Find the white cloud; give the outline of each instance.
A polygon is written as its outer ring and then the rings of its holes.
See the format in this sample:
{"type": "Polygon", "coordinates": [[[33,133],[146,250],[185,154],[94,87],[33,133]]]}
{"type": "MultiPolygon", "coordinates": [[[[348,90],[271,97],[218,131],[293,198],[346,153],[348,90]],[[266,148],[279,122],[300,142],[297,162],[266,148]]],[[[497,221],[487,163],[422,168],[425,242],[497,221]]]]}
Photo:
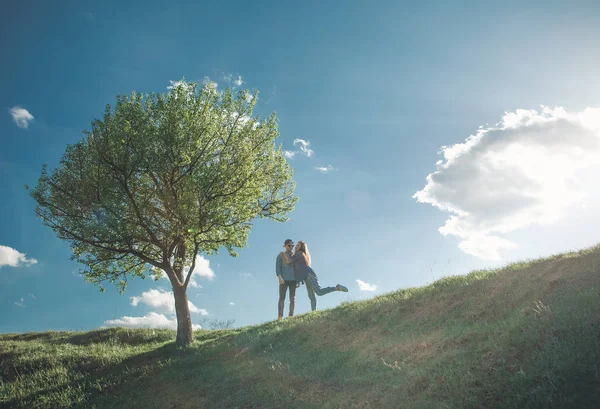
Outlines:
{"type": "Polygon", "coordinates": [[[298,143],[300,145],[300,149],[307,157],[311,157],[314,153],[314,151],[309,148],[310,142],[302,139],[297,138],[292,142],[295,147],[298,143]]]}
{"type": "Polygon", "coordinates": [[[246,102],[249,103],[254,99],[254,96],[252,94],[248,93],[246,97],[246,102]]]}
{"type": "Polygon", "coordinates": [[[240,273],[241,276],[251,278],[255,278],[253,274],[249,273],[240,273]]]}
{"type": "Polygon", "coordinates": [[[357,279],[356,281],[360,289],[360,291],[369,291],[371,292],[376,291],[377,287],[376,285],[367,283],[361,280],[357,279]]]}
{"type": "MultiPolygon", "coordinates": [[[[196,257],[196,264],[194,270],[190,279],[189,286],[193,288],[203,288],[196,280],[196,278],[204,278],[209,280],[213,280],[216,276],[213,270],[211,269],[209,260],[204,258],[201,254],[196,257]]],[[[189,271],[191,266],[184,266],[184,279],[189,271]]],[[[163,279],[169,280],[165,273],[161,275],[162,280],[163,279]]],[[[173,257],[170,261],[173,262],[173,257]]]]}
{"type": "Polygon", "coordinates": [[[233,306],[237,305],[233,302],[228,303],[231,305],[229,306],[233,306]]]}
{"type": "Polygon", "coordinates": [[[241,75],[239,75],[235,77],[230,73],[231,74],[226,74],[221,77],[226,83],[231,84],[232,84],[234,88],[238,87],[242,85],[244,81],[241,75]]]}
{"type": "MultiPolygon", "coordinates": [[[[156,310],[165,312],[171,314],[175,314],[175,309],[174,296],[172,291],[170,292],[160,289],[151,289],[145,292],[140,296],[130,297],[132,306],[136,306],[140,303],[146,304],[156,310]]],[[[191,313],[198,313],[202,315],[208,315],[207,310],[197,308],[192,302],[188,300],[189,309],[191,313]]]]}
{"type": "MultiPolygon", "coordinates": [[[[169,320],[165,315],[154,312],[151,312],[142,317],[131,317],[125,316],[118,319],[105,321],[104,326],[133,328],[160,328],[177,329],[177,323],[176,316],[169,320]]],[[[200,325],[192,324],[193,331],[194,330],[202,329],[200,325]]]]}
{"type": "Polygon", "coordinates": [[[22,108],[19,106],[15,106],[9,110],[12,117],[18,127],[26,129],[28,128],[30,122],[34,120],[34,116],[26,109],[22,108]]]}
{"type": "Polygon", "coordinates": [[[440,148],[445,160],[438,160],[436,171],[428,175],[426,187],[412,195],[421,203],[428,203],[451,214],[445,224],[439,230],[442,235],[453,235],[462,239],[459,246],[464,252],[486,260],[500,260],[499,251],[517,248],[517,244],[499,236],[532,225],[550,225],[573,214],[571,210],[582,205],[592,206],[589,202],[600,177],[600,109],[588,108],[581,112],[569,113],[562,107],[552,109],[543,106],[541,112],[521,109],[505,113],[501,121],[493,127],[481,128],[462,143],[440,148]]]}
{"type": "Polygon", "coordinates": [[[36,296],[32,293],[27,294],[33,299],[36,299],[36,296]]]}
{"type": "MultiPolygon", "coordinates": [[[[214,272],[210,267],[210,261],[199,254],[196,258],[196,262],[194,270],[190,279],[189,287],[198,288],[202,288],[202,286],[197,283],[195,279],[197,277],[204,278],[209,280],[213,280],[216,276],[214,272]]],[[[188,267],[184,267],[184,276],[186,276],[191,266],[186,266],[188,267]]]]}
{"type": "Polygon", "coordinates": [[[331,165],[327,165],[326,167],[315,167],[314,169],[324,174],[325,174],[336,169],[331,165]]]}
{"type": "Polygon", "coordinates": [[[25,307],[24,300],[24,298],[20,298],[20,300],[14,303],[16,305],[21,308],[25,307]]]}
{"type": "Polygon", "coordinates": [[[294,157],[296,153],[297,152],[293,151],[284,150],[284,156],[289,159],[290,159],[294,157]]]}
{"type": "Polygon", "coordinates": [[[33,258],[28,259],[25,254],[19,252],[11,247],[0,245],[0,268],[7,265],[13,267],[30,266],[37,263],[37,260],[33,258]]]}

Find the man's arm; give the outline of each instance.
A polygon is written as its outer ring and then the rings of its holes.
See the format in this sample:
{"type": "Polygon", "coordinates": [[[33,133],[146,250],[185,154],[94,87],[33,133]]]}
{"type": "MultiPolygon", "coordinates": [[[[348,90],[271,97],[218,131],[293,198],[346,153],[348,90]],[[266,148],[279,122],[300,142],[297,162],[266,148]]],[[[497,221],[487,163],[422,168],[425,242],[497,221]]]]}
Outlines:
{"type": "Polygon", "coordinates": [[[282,285],[285,281],[282,276],[282,264],[283,262],[281,253],[279,253],[276,259],[276,274],[279,279],[279,281],[282,285]]]}

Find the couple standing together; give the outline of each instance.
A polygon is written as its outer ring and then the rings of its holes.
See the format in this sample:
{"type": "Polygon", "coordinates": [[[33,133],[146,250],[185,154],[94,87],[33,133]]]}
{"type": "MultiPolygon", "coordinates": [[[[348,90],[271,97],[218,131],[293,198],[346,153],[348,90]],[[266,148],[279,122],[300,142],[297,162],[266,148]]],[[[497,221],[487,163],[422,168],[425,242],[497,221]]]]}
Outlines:
{"type": "Polygon", "coordinates": [[[285,251],[280,253],[277,257],[276,262],[276,274],[280,283],[279,288],[278,319],[283,319],[284,306],[286,295],[289,289],[290,300],[289,311],[290,318],[294,313],[296,288],[300,287],[300,283],[305,283],[308,295],[311,302],[311,306],[312,312],[316,310],[317,303],[315,295],[322,296],[334,291],[338,291],[349,292],[345,286],[338,284],[334,287],[330,287],[322,288],[314,271],[311,267],[311,258],[306,243],[299,240],[293,253],[294,244],[291,239],[287,239],[284,243],[285,251]]]}

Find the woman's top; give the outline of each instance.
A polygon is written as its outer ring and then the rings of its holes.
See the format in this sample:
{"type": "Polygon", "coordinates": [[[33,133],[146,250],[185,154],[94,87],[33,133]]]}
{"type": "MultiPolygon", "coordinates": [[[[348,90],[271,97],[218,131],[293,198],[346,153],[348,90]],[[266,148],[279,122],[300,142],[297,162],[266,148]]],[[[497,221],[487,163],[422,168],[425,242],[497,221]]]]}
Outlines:
{"type": "Polygon", "coordinates": [[[315,274],[311,267],[307,265],[306,260],[302,251],[298,251],[293,255],[292,260],[294,267],[295,277],[296,281],[302,281],[306,280],[309,273],[315,274]]]}

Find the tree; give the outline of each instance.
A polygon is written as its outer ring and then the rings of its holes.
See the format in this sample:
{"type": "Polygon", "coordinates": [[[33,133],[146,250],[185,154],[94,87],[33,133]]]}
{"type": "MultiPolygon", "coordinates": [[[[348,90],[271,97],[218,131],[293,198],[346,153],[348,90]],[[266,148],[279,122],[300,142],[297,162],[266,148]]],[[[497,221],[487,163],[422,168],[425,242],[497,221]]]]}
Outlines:
{"type": "Polygon", "coordinates": [[[122,295],[130,278],[151,275],[157,280],[165,273],[172,285],[177,319],[177,345],[188,345],[194,340],[186,291],[199,254],[216,254],[222,246],[233,256],[238,256],[234,249],[245,247],[254,220],[259,217],[285,222],[298,199],[294,194],[293,172],[275,140],[279,135],[275,113],[264,120],[252,116],[258,93],[250,100],[248,91],[232,92],[229,88],[221,94],[208,82],[200,86],[182,81],[167,93],[144,95],[133,92],[130,97],[118,95],[114,113],[107,104],[103,119],[92,121],[92,127],[79,142],[68,146],[58,167],[50,174],[45,163],[36,189],[27,188],[37,203],[35,214],[61,238],[69,242],[73,252],[72,258],[86,267],[79,272],[104,292],[103,282],[115,283],[122,295]]]}

